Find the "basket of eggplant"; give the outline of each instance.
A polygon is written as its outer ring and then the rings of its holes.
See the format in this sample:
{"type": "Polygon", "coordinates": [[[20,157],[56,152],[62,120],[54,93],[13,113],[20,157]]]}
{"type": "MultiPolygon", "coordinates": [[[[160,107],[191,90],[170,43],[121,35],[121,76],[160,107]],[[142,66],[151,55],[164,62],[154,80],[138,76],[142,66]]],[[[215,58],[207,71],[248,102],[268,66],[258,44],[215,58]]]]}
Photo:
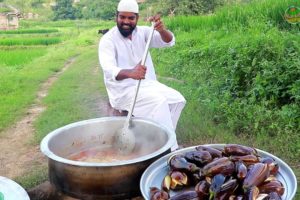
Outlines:
{"type": "Polygon", "coordinates": [[[296,177],[290,167],[280,159],[270,153],[254,148],[242,145],[234,144],[213,144],[211,145],[201,145],[182,149],[171,153],[161,158],[148,167],[141,178],[140,187],[143,197],[148,200],[231,200],[268,200],[273,199],[277,200],[281,199],[290,200],[295,196],[297,185],[296,177]]]}

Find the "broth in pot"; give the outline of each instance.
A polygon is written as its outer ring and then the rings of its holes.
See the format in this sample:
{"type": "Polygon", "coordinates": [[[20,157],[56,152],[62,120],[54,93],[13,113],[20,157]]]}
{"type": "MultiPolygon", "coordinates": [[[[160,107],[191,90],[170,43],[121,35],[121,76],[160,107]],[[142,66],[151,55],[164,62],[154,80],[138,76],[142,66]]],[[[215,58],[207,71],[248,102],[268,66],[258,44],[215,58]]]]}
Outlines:
{"type": "Polygon", "coordinates": [[[68,156],[68,159],[76,161],[88,162],[101,163],[106,163],[115,162],[133,159],[140,156],[138,152],[134,152],[128,155],[123,155],[119,153],[117,149],[113,148],[113,146],[107,146],[106,148],[100,147],[94,147],[83,150],[72,154],[68,156]]]}

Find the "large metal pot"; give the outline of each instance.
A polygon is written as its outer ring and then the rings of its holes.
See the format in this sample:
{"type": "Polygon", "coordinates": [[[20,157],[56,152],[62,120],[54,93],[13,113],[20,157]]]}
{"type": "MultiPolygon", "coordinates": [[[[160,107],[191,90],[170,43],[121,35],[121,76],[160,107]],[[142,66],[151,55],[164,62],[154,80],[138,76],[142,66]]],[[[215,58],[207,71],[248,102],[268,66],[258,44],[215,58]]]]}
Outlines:
{"type": "Polygon", "coordinates": [[[170,150],[175,141],[175,133],[169,129],[152,121],[139,118],[134,118],[132,123],[137,143],[134,152],[138,151],[143,153],[140,156],[129,160],[106,163],[95,163],[75,161],[67,159],[69,155],[83,150],[92,147],[112,144],[114,135],[116,131],[123,127],[125,117],[107,117],[77,122],[55,130],[47,135],[41,142],[41,151],[48,157],[49,175],[50,182],[59,190],[68,195],[73,197],[87,200],[92,199],[126,199],[140,194],[139,185],[140,178],[146,168],[153,162],[164,155],[170,153],[170,150]]]}

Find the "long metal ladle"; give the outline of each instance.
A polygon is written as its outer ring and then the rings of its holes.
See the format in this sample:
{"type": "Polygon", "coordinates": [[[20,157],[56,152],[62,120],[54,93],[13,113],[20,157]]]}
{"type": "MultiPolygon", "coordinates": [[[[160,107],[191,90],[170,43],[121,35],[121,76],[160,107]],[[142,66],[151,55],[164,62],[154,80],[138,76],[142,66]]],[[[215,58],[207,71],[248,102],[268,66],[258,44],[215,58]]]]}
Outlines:
{"type": "MultiPolygon", "coordinates": [[[[135,136],[132,130],[130,130],[130,122],[135,105],[137,97],[141,82],[141,80],[138,80],[138,83],[137,83],[135,95],[130,109],[122,129],[117,130],[116,135],[115,133],[114,147],[118,149],[119,152],[126,155],[126,154],[130,154],[134,149],[136,140],[135,141],[135,136]]],[[[150,34],[147,41],[145,50],[142,58],[141,65],[145,65],[145,64],[149,50],[149,47],[153,36],[154,30],[154,23],[152,23],[151,30],[150,34]]]]}

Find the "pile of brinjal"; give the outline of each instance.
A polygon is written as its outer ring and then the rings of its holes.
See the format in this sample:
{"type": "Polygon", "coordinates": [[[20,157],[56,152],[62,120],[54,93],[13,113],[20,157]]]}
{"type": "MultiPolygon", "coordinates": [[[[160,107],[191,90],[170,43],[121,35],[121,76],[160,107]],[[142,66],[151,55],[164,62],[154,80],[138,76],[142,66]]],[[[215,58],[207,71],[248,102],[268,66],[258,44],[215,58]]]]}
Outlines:
{"type": "Polygon", "coordinates": [[[161,188],[151,187],[150,192],[151,200],[240,200],[280,200],[283,194],[285,189],[282,183],[276,178],[279,168],[279,166],[272,157],[260,157],[256,149],[246,146],[234,144],[226,144],[223,149],[219,149],[203,145],[197,146],[194,150],[181,154],[179,153],[172,156],[168,159],[169,170],[162,182],[161,188]],[[170,196],[170,191],[175,191],[175,195],[170,196]]]}

